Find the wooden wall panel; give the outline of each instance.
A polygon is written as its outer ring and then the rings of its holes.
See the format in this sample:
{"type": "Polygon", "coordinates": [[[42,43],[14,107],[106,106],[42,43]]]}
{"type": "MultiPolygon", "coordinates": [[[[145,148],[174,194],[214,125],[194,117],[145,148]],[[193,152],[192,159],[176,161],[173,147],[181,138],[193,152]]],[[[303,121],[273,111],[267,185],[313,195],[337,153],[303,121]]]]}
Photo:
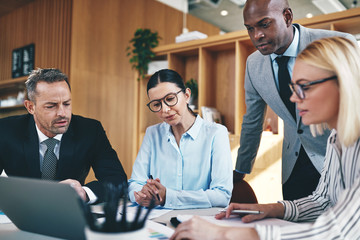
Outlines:
{"type": "Polygon", "coordinates": [[[213,87],[215,88],[215,96],[212,97],[216,99],[215,108],[221,111],[223,123],[233,135],[235,131],[235,103],[234,101],[236,93],[235,90],[235,51],[232,49],[226,51],[216,52],[215,61],[213,67],[215,71],[214,76],[215,83],[213,87]]]}
{"type": "MultiPolygon", "coordinates": [[[[128,43],[137,28],[149,28],[158,32],[161,37],[160,45],[174,43],[175,37],[182,32],[182,14],[176,10],[154,0],[73,0],[71,51],[71,81],[73,96],[73,112],[79,114],[97,119],[102,122],[112,145],[117,152],[126,172],[130,176],[138,148],[139,127],[138,120],[139,116],[137,103],[144,100],[139,99],[139,94],[144,95],[147,93],[140,91],[142,83],[136,81],[136,73],[132,70],[125,52],[128,43]]],[[[189,21],[189,26],[194,26],[193,30],[198,30],[210,35],[219,32],[219,29],[192,17],[189,21]],[[201,25],[204,29],[194,28],[201,25]]]]}
{"type": "Polygon", "coordinates": [[[7,80],[11,78],[11,71],[12,51],[13,49],[27,45],[31,43],[35,43],[35,66],[43,68],[52,67],[59,68],[67,74],[70,74],[70,44],[71,22],[72,0],[36,0],[5,15],[0,18],[0,80],[7,80]]]}

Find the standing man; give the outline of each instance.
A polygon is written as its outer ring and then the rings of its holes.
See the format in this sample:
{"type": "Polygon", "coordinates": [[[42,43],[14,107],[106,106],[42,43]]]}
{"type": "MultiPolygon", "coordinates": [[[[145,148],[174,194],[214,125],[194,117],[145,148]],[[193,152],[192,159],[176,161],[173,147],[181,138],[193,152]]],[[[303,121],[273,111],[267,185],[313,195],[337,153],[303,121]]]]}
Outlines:
{"type": "Polygon", "coordinates": [[[8,176],[17,176],[59,181],[60,183],[71,184],[83,200],[92,203],[103,200],[103,182],[109,182],[115,184],[120,184],[127,181],[127,177],[114,149],[112,148],[100,122],[72,114],[71,91],[67,76],[57,69],[37,69],[32,72],[26,82],[28,97],[24,104],[29,114],[0,119],[0,175],[4,169],[8,176]],[[98,180],[84,185],[85,179],[89,172],[91,166],[98,180]]]}
{"type": "Polygon", "coordinates": [[[329,133],[328,131],[316,138],[312,137],[309,127],[302,124],[301,119],[302,112],[298,111],[290,100],[291,92],[288,86],[297,54],[303,50],[308,44],[317,39],[334,36],[343,36],[355,41],[353,35],[332,31],[306,28],[298,24],[293,24],[293,15],[287,0],[248,0],[244,8],[244,22],[251,40],[257,51],[250,55],[247,60],[245,83],[245,97],[247,113],[244,115],[236,166],[234,174],[234,181],[243,179],[244,174],[250,173],[256,157],[263,129],[263,123],[267,105],[284,121],[284,135],[282,155],[282,173],[283,199],[292,200],[307,196],[316,188],[322,168],[326,147],[326,143],[329,133]]]}

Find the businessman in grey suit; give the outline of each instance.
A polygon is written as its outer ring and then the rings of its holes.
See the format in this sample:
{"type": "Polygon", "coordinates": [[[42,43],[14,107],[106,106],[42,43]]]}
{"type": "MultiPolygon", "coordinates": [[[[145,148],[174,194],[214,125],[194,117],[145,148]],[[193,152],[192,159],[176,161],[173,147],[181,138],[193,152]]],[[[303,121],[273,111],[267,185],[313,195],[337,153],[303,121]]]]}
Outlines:
{"type": "Polygon", "coordinates": [[[294,200],[311,194],[317,185],[323,165],[323,161],[326,148],[326,142],[329,132],[327,131],[321,136],[315,138],[311,135],[309,127],[302,124],[301,115],[289,99],[291,92],[286,95],[280,86],[288,86],[297,54],[303,50],[308,44],[317,39],[333,36],[343,36],[355,41],[354,37],[349,34],[332,31],[306,28],[298,24],[292,24],[293,16],[287,0],[248,0],[244,8],[244,22],[252,42],[258,50],[250,55],[247,60],[245,82],[245,98],[247,111],[243,118],[242,128],[236,166],[234,173],[234,181],[242,179],[244,175],[250,173],[256,157],[263,129],[263,125],[267,104],[284,122],[284,136],[282,154],[282,172],[283,198],[287,200],[294,200]],[[277,56],[287,56],[288,61],[284,69],[278,63],[277,56]],[[285,82],[279,80],[283,80],[282,74],[289,74],[289,79],[285,82]]]}

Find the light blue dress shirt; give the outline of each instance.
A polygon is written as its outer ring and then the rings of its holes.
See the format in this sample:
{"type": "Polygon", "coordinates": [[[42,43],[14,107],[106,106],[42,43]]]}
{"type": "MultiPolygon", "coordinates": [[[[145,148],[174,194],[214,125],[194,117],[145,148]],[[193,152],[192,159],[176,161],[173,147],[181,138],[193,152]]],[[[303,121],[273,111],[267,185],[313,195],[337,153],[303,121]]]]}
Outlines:
{"type": "Polygon", "coordinates": [[[170,125],[164,122],[147,128],[141,147],[133,167],[133,171],[129,183],[129,197],[132,202],[135,202],[134,191],[140,191],[145,184],[151,174],[154,179],[159,178],[161,182],[166,188],[166,199],[164,208],[179,209],[221,207],[227,206],[231,196],[233,184],[232,179],[232,163],[228,132],[225,126],[203,120],[200,116],[197,116],[194,124],[187,132],[182,135],[179,146],[177,144],[170,125]]]}
{"type": "MultiPolygon", "coordinates": [[[[292,77],[292,73],[296,58],[299,52],[299,42],[300,38],[299,31],[296,27],[293,26],[294,30],[294,35],[292,43],[290,45],[283,54],[282,56],[286,56],[290,57],[288,63],[288,69],[291,79],[292,77]]],[[[279,91],[278,71],[279,67],[276,61],[275,60],[279,55],[272,53],[270,56],[272,61],[272,65],[274,73],[275,82],[278,90],[279,91]]]]}

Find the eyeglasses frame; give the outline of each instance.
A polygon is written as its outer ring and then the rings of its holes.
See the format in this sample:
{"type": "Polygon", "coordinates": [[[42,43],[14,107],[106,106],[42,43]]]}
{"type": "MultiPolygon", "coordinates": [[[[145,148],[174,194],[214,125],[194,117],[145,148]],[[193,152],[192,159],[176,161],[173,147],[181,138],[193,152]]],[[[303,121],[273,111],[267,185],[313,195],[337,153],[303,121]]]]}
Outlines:
{"type": "Polygon", "coordinates": [[[175,93],[169,93],[162,98],[153,100],[146,104],[148,106],[149,110],[153,112],[157,112],[161,111],[162,107],[162,102],[164,102],[168,107],[172,107],[176,105],[178,103],[178,99],[177,95],[181,92],[185,90],[182,89],[177,92],[175,93]],[[171,105],[167,104],[167,102],[165,100],[167,96],[174,94],[174,96],[175,96],[177,100],[175,104],[171,105]],[[161,104],[161,106],[159,110],[158,111],[154,111],[150,108],[150,104],[155,101],[159,101],[161,104]]]}
{"type": "Polygon", "coordinates": [[[337,76],[335,75],[327,78],[326,78],[302,84],[296,83],[289,83],[289,86],[293,94],[294,93],[294,91],[298,98],[302,100],[305,99],[305,90],[307,89],[303,89],[306,87],[317,84],[325,82],[330,80],[337,79],[337,76]],[[300,96],[300,92],[299,94],[296,90],[295,92],[295,85],[298,85],[300,87],[303,97],[300,96]]]}

